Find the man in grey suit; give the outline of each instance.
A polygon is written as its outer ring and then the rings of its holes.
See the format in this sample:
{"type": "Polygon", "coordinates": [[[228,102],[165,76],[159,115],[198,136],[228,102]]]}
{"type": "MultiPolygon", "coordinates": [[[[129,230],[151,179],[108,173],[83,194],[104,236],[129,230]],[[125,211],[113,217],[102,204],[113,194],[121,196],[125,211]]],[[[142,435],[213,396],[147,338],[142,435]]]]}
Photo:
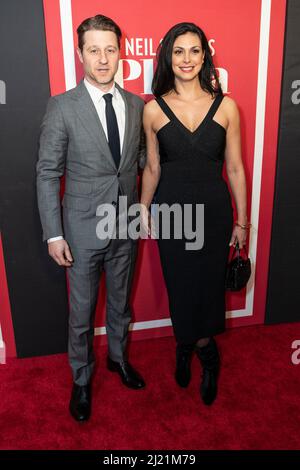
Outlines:
{"type": "Polygon", "coordinates": [[[110,371],[117,372],[126,386],[137,389],[145,387],[144,380],[128,361],[126,353],[127,334],[131,317],[129,298],[136,256],[136,242],[130,238],[125,239],[101,236],[97,230],[99,207],[107,203],[118,209],[119,196],[127,196],[127,206],[138,202],[137,185],[138,162],[144,152],[142,129],[143,100],[119,87],[114,80],[119,61],[121,30],[114,21],[102,15],[97,15],[82,22],[78,29],[78,56],[83,65],[85,77],[77,87],[63,94],[50,98],[41,129],[39,160],[37,166],[37,188],[39,209],[43,230],[43,237],[48,243],[49,254],[59,265],[67,267],[70,290],[69,343],[68,354],[74,380],[69,409],[73,417],[78,421],[88,420],[91,410],[91,379],[95,361],[93,350],[94,318],[101,272],[105,270],[107,299],[106,318],[106,328],[108,339],[108,349],[107,366],[110,371]],[[63,213],[61,217],[60,188],[60,177],[65,173],[65,191],[63,201],[63,213]]]}

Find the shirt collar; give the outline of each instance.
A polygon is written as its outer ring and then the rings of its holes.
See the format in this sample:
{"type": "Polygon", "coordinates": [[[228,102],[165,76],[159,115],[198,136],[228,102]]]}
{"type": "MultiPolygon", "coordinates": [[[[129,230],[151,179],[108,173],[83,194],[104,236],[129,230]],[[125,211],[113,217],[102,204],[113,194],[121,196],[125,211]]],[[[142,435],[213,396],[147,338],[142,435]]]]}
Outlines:
{"type": "Polygon", "coordinates": [[[117,96],[117,89],[114,82],[112,86],[108,91],[104,92],[95,86],[90,83],[85,79],[84,78],[84,83],[94,103],[95,102],[99,102],[101,98],[102,98],[104,94],[111,93],[115,99],[117,96]]]}

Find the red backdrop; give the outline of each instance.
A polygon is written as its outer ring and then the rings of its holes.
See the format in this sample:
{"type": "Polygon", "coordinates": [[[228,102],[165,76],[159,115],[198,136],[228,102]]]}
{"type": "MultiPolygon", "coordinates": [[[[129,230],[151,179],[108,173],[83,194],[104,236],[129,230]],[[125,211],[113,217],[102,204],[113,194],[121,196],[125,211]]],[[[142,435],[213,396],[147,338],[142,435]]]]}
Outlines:
{"type": "MultiPolygon", "coordinates": [[[[84,18],[100,13],[110,16],[119,24],[123,31],[122,58],[117,80],[125,89],[141,95],[145,100],[151,99],[150,90],[151,80],[155,63],[155,52],[161,38],[172,25],[182,21],[194,21],[204,30],[209,40],[216,65],[219,69],[224,91],[237,101],[240,110],[244,160],[248,184],[248,207],[254,227],[250,240],[249,249],[253,264],[253,276],[246,291],[228,295],[227,302],[228,326],[264,322],[264,315],[267,279],[277,139],[282,59],[285,16],[285,0],[254,0],[246,3],[236,0],[208,2],[201,5],[201,12],[197,0],[191,0],[183,15],[182,4],[171,1],[160,2],[156,0],[148,3],[135,0],[124,3],[120,0],[104,5],[94,0],[60,0],[44,0],[47,42],[50,74],[51,94],[58,94],[74,86],[82,77],[81,66],[74,51],[77,43],[76,28],[84,18]]],[[[139,337],[155,336],[169,333],[171,328],[162,326],[168,324],[168,304],[155,241],[141,242],[133,295],[134,329],[139,329],[139,337]]],[[[100,294],[96,323],[97,328],[103,326],[104,310],[104,291],[102,287],[100,294]]]]}

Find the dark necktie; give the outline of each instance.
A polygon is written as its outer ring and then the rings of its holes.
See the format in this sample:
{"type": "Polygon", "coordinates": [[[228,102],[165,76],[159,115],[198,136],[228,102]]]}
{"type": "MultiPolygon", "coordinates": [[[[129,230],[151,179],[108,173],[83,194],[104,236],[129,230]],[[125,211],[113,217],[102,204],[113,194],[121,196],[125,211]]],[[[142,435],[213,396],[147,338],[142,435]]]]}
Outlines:
{"type": "Polygon", "coordinates": [[[105,110],[106,114],[107,130],[108,142],[115,164],[117,169],[119,167],[120,159],[120,141],[118,125],[116,115],[112,103],[112,93],[102,95],[106,103],[106,107],[105,110]]]}

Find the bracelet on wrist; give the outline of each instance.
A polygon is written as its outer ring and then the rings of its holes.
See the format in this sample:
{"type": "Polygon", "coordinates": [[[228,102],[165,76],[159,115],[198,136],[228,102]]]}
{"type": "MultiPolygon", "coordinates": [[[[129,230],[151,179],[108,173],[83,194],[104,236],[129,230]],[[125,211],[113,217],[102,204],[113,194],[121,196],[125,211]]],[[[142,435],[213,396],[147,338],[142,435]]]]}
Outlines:
{"type": "Polygon", "coordinates": [[[247,230],[251,228],[252,224],[251,223],[241,224],[237,221],[235,223],[236,227],[237,226],[243,229],[243,230],[247,230]]]}

